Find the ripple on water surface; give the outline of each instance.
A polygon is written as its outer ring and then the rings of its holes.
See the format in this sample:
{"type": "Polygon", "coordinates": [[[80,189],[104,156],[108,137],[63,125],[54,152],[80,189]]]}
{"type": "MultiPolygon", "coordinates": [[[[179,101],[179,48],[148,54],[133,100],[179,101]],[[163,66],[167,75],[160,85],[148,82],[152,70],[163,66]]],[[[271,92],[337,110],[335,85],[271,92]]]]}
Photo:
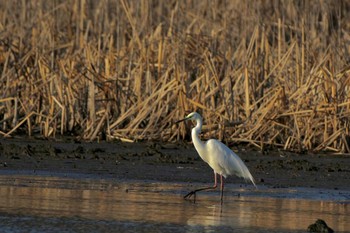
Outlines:
{"type": "Polygon", "coordinates": [[[125,232],[131,230],[141,232],[157,231],[164,232],[218,232],[231,232],[235,229],[244,232],[305,232],[307,226],[319,218],[323,219],[337,232],[347,232],[350,228],[350,223],[347,219],[350,214],[349,203],[350,192],[337,190],[326,190],[298,188],[294,189],[272,189],[260,187],[258,191],[249,187],[243,188],[228,184],[225,194],[224,206],[220,205],[218,192],[204,192],[198,195],[196,204],[183,200],[182,195],[190,189],[187,184],[126,181],[105,180],[85,178],[70,179],[59,177],[51,177],[2,175],[0,179],[0,232],[22,232],[29,228],[33,232],[125,232]]]}

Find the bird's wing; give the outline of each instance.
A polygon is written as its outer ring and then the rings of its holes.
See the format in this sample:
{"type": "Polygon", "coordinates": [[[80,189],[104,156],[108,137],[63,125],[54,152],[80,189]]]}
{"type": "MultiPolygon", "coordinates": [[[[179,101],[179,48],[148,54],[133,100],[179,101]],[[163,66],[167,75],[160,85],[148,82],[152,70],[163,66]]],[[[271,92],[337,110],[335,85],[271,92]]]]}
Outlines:
{"type": "Polygon", "coordinates": [[[212,139],[207,142],[208,151],[209,150],[210,151],[212,160],[211,163],[214,163],[213,159],[219,168],[220,167],[223,175],[226,177],[228,175],[236,175],[245,179],[245,180],[249,180],[255,185],[254,179],[246,166],[239,156],[236,154],[224,144],[219,141],[212,139]]]}

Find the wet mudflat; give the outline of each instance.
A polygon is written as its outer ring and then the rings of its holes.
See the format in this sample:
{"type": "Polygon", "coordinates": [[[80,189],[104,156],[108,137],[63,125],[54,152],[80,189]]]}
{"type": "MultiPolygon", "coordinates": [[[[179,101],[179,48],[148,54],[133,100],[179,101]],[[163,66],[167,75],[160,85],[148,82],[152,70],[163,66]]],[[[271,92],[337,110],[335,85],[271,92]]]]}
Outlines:
{"type": "Polygon", "coordinates": [[[323,154],[295,154],[283,151],[269,151],[264,153],[237,147],[231,147],[244,161],[257,181],[258,191],[237,177],[229,177],[226,181],[224,204],[221,208],[218,191],[200,193],[195,204],[189,201],[183,200],[182,196],[192,189],[213,184],[213,174],[210,168],[199,158],[192,145],[182,144],[140,143],[131,144],[119,143],[90,143],[64,139],[55,141],[24,139],[14,139],[0,140],[0,232],[69,232],[204,232],[253,232],[305,232],[308,226],[319,218],[324,220],[337,232],[350,232],[350,226],[348,221],[350,196],[350,159],[349,155],[323,154]]]}
{"type": "MultiPolygon", "coordinates": [[[[350,191],[329,190],[305,188],[286,188],[274,189],[263,187],[257,190],[250,186],[228,185],[225,194],[224,206],[220,205],[218,192],[205,192],[198,195],[196,203],[184,200],[182,196],[189,188],[187,184],[183,183],[125,180],[121,181],[108,179],[89,178],[76,174],[74,179],[57,176],[0,175],[0,232],[130,232],[134,231],[149,232],[196,232],[200,231],[215,232],[230,232],[238,230],[244,232],[305,232],[307,226],[318,218],[324,219],[336,232],[347,232],[350,228],[350,223],[347,219],[350,214],[350,191]]],[[[196,182],[193,186],[203,185],[196,182]]]]}

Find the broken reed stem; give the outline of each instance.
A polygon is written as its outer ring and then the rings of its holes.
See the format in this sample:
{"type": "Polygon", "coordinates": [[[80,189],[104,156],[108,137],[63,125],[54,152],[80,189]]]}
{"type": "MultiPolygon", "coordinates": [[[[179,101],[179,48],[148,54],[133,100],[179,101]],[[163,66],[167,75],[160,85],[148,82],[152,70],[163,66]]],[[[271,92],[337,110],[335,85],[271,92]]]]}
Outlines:
{"type": "Polygon", "coordinates": [[[14,127],[8,132],[4,135],[4,137],[8,137],[16,130],[24,123],[33,115],[35,114],[35,112],[31,112],[14,127]]]}

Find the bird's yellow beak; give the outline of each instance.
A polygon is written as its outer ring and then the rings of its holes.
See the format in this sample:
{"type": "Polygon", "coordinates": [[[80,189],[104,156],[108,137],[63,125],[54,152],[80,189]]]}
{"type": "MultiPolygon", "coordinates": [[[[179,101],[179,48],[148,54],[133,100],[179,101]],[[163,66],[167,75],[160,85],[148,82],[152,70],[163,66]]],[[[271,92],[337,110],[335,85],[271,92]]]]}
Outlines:
{"type": "Polygon", "coordinates": [[[184,121],[188,119],[189,118],[184,118],[184,119],[176,121],[175,124],[177,124],[184,121]]]}

